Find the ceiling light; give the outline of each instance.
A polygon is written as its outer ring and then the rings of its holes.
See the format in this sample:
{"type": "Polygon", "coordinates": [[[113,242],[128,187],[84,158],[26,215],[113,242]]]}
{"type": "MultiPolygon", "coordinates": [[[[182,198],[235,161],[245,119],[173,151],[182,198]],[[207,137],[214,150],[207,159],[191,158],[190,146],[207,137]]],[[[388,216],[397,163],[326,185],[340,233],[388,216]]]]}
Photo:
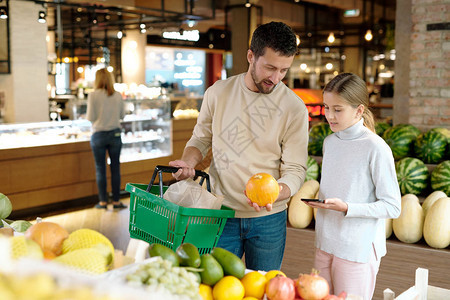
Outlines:
{"type": "Polygon", "coordinates": [[[299,46],[301,42],[301,40],[299,36],[300,35],[296,35],[296,42],[297,46],[299,46]]]}
{"type": "Polygon", "coordinates": [[[368,29],[364,37],[365,37],[366,41],[371,41],[373,37],[372,33],[370,29],[368,29]]]}
{"type": "Polygon", "coordinates": [[[117,33],[117,37],[118,39],[122,39],[123,35],[123,31],[121,30],[120,29],[117,33]]]}
{"type": "Polygon", "coordinates": [[[146,28],[141,28],[140,32],[143,34],[146,33],[147,29],[146,31],[146,28]]]}
{"type": "Polygon", "coordinates": [[[251,4],[249,0],[247,0],[245,4],[245,7],[250,8],[252,4],[251,4]]]}
{"type": "Polygon", "coordinates": [[[334,33],[330,33],[327,39],[329,43],[333,43],[335,40],[334,33]]]}
{"type": "Polygon", "coordinates": [[[327,70],[331,70],[333,68],[333,64],[331,63],[327,63],[325,67],[326,67],[327,70]]]}
{"type": "Polygon", "coordinates": [[[44,24],[42,23],[46,23],[46,15],[45,11],[39,11],[38,20],[38,22],[44,24]]]}
{"type": "Polygon", "coordinates": [[[143,29],[147,26],[143,23],[141,23],[140,26],[141,29],[143,29]]]}
{"type": "Polygon", "coordinates": [[[188,27],[191,28],[195,26],[197,22],[194,20],[188,20],[187,23],[188,27]]]}
{"type": "Polygon", "coordinates": [[[1,7],[3,8],[0,8],[0,19],[7,19],[8,17],[8,15],[5,7],[1,7]]]}

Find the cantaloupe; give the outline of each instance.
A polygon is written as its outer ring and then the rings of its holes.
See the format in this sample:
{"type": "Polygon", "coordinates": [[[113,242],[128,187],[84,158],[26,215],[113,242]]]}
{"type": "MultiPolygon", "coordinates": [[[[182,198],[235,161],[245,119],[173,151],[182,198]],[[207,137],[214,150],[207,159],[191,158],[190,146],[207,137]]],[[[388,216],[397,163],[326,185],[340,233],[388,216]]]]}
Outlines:
{"type": "Polygon", "coordinates": [[[437,200],[428,210],[427,214],[425,218],[423,230],[423,235],[425,240],[428,245],[434,248],[447,248],[450,244],[450,197],[445,197],[437,200]]]}
{"type": "Polygon", "coordinates": [[[424,215],[422,207],[417,196],[412,194],[405,194],[401,199],[401,214],[397,219],[393,219],[393,231],[396,237],[401,241],[407,243],[415,243],[422,238],[423,231],[424,215]]]}
{"type": "Polygon", "coordinates": [[[387,219],[385,220],[386,224],[385,230],[386,234],[386,239],[387,239],[392,235],[393,229],[393,219],[387,219]]]}
{"type": "Polygon", "coordinates": [[[438,199],[442,198],[446,198],[448,196],[442,191],[435,191],[428,195],[422,204],[422,207],[424,211],[424,216],[426,216],[428,210],[438,199]]]}
{"type": "Polygon", "coordinates": [[[313,215],[313,209],[303,202],[300,198],[313,198],[317,192],[319,188],[319,182],[316,180],[307,180],[303,185],[297,193],[291,198],[290,203],[288,210],[288,216],[289,222],[292,227],[299,228],[305,228],[311,223],[313,215]]]}

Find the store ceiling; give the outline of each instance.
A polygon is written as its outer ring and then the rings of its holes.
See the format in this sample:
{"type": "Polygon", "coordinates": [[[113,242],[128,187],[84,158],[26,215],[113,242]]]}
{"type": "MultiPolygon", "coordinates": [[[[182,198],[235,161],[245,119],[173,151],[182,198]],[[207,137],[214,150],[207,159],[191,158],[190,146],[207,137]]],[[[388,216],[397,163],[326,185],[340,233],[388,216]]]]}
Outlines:
{"type": "MultiPolygon", "coordinates": [[[[73,53],[74,49],[87,49],[84,51],[102,47],[106,42],[109,48],[119,47],[120,42],[116,37],[117,31],[124,30],[139,29],[140,24],[145,24],[147,31],[146,35],[161,35],[162,31],[189,30],[188,21],[196,21],[195,27],[191,29],[196,29],[203,33],[207,33],[211,30],[224,30],[228,28],[226,22],[232,22],[226,13],[230,8],[245,4],[246,0],[229,0],[225,1],[215,0],[27,0],[41,5],[47,9],[47,19],[49,30],[63,36],[63,43],[62,48],[73,53]],[[60,13],[61,23],[56,22],[60,13]]],[[[313,30],[317,33],[331,29],[342,30],[341,15],[343,10],[358,8],[364,16],[350,20],[350,27],[357,27],[364,22],[373,21],[388,16],[392,21],[395,16],[395,0],[300,0],[249,0],[262,11],[262,23],[272,20],[284,21],[293,27],[296,32],[304,32],[313,30]]]]}

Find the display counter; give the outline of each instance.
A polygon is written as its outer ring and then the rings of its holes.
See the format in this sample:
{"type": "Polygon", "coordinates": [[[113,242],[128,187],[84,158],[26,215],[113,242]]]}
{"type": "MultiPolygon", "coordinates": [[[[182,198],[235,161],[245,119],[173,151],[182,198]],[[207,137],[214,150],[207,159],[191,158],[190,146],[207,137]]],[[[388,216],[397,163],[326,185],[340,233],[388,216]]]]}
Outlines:
{"type": "MultiPolygon", "coordinates": [[[[18,211],[67,201],[95,196],[97,192],[95,177],[95,166],[90,144],[90,127],[83,120],[71,121],[0,125],[0,192],[8,196],[12,202],[14,211],[18,211]]],[[[170,161],[181,157],[185,145],[191,135],[197,119],[170,120],[170,103],[168,102],[156,117],[139,115],[127,116],[122,123],[123,129],[122,138],[124,143],[121,158],[121,186],[123,190],[127,182],[140,183],[148,183],[153,172],[154,167],[159,164],[166,164],[170,161]]],[[[106,176],[110,176],[108,167],[106,176]]]]}

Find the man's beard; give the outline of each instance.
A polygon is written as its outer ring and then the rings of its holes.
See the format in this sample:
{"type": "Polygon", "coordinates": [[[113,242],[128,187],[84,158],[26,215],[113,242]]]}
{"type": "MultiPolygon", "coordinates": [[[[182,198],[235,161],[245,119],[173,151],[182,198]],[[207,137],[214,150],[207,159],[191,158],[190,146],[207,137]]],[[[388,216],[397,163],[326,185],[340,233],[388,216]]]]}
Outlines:
{"type": "Polygon", "coordinates": [[[266,89],[262,83],[262,81],[257,82],[257,75],[256,77],[255,67],[253,67],[250,73],[251,73],[252,80],[253,80],[255,85],[259,91],[260,92],[264,94],[270,94],[274,89],[276,85],[272,86],[270,89],[266,89]]]}

